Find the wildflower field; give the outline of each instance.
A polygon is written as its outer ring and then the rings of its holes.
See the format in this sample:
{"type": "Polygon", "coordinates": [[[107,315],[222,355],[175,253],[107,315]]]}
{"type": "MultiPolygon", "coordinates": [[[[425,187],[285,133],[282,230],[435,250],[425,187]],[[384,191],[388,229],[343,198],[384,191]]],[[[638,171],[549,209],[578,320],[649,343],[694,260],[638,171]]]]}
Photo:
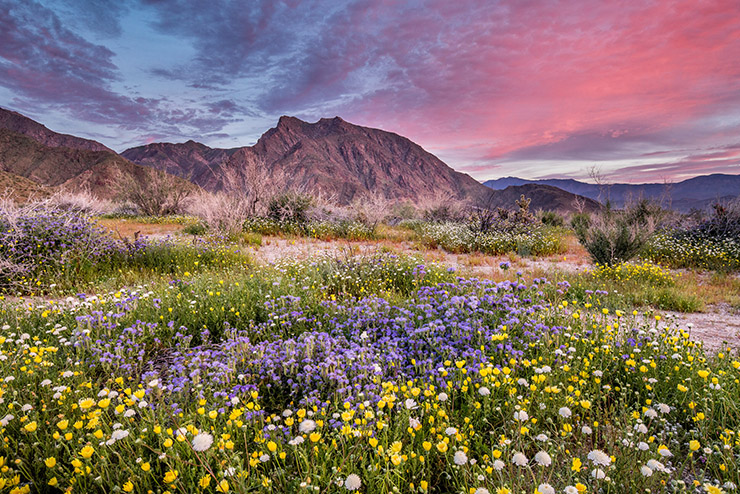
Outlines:
{"type": "MultiPolygon", "coordinates": [[[[529,493],[734,492],[740,481],[740,358],[731,347],[711,355],[682,328],[665,328],[651,309],[614,305],[624,301],[603,290],[580,290],[568,283],[512,273],[506,282],[460,276],[452,269],[409,256],[380,255],[255,264],[236,246],[142,241],[139,255],[88,257],[82,269],[72,248],[43,250],[58,254],[35,257],[32,241],[18,264],[28,270],[0,296],[0,492],[284,492],[529,493]],[[70,265],[82,273],[104,273],[107,282],[91,286],[93,275],[80,276],[87,287],[76,291],[70,265]],[[56,276],[67,285],[50,289],[56,276]]],[[[650,264],[596,269],[587,275],[594,281],[631,281],[673,287],[677,278],[650,264]]]]}

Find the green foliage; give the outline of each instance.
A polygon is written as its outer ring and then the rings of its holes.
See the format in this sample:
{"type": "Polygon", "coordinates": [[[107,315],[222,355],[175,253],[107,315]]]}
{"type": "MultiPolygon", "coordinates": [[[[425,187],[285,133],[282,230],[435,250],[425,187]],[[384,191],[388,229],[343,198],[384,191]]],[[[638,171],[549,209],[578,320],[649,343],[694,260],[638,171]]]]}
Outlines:
{"type": "Polygon", "coordinates": [[[546,211],[541,214],[540,220],[544,225],[556,227],[560,227],[564,226],[564,219],[561,215],[554,211],[546,211]]]}
{"type": "Polygon", "coordinates": [[[270,201],[268,205],[267,217],[275,221],[280,222],[302,224],[308,222],[308,211],[313,202],[310,196],[292,191],[273,197],[270,201]]]}
{"type": "Polygon", "coordinates": [[[655,226],[655,220],[654,213],[641,202],[634,206],[628,206],[622,211],[616,211],[608,208],[586,222],[581,218],[574,220],[575,231],[579,241],[586,249],[595,263],[610,266],[632,259],[642,250],[653,233],[655,226]]]}
{"type": "Polygon", "coordinates": [[[295,235],[326,240],[343,239],[359,241],[364,240],[371,240],[377,238],[376,229],[362,222],[349,220],[330,220],[301,222],[287,221],[281,221],[270,218],[254,217],[247,220],[244,224],[244,231],[266,235],[295,235]]]}
{"type": "Polygon", "coordinates": [[[190,224],[184,227],[182,231],[183,233],[197,236],[198,235],[203,235],[209,230],[205,224],[199,222],[197,223],[190,224]]]}
{"type": "Polygon", "coordinates": [[[571,228],[576,232],[581,231],[587,230],[590,226],[591,222],[591,216],[587,213],[577,213],[572,216],[570,223],[571,228]]]}
{"type": "Polygon", "coordinates": [[[491,230],[484,232],[472,230],[469,224],[449,223],[404,222],[403,226],[413,230],[416,234],[418,240],[428,247],[432,248],[441,247],[448,251],[457,253],[478,252],[490,255],[499,255],[507,253],[517,253],[524,256],[545,256],[563,252],[565,248],[564,240],[565,232],[561,229],[541,226],[528,228],[526,232],[491,230]]]}

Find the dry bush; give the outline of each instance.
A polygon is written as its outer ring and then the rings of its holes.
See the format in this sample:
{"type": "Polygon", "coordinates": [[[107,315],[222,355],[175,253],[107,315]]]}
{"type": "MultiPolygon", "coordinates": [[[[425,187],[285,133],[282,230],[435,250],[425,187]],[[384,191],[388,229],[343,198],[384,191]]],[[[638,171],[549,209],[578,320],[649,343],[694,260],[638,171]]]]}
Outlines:
{"type": "Polygon", "coordinates": [[[457,222],[464,221],[469,215],[469,205],[450,194],[438,193],[439,194],[421,197],[417,203],[417,210],[421,212],[424,220],[435,222],[457,222]]]}
{"type": "Polygon", "coordinates": [[[355,214],[351,207],[343,206],[338,204],[337,198],[336,194],[329,195],[319,192],[313,196],[311,205],[307,212],[309,220],[318,222],[327,221],[350,221],[355,218],[355,214]]]}
{"type": "Polygon", "coordinates": [[[132,174],[120,173],[113,183],[113,189],[119,201],[133,203],[138,209],[140,213],[149,216],[161,216],[181,213],[184,209],[186,199],[192,194],[193,187],[184,186],[183,181],[175,176],[156,169],[149,169],[145,180],[138,180],[132,174]]]}
{"type": "Polygon", "coordinates": [[[223,233],[234,234],[241,232],[245,221],[249,218],[260,215],[265,215],[270,201],[279,191],[284,181],[284,173],[272,174],[262,161],[255,158],[247,162],[245,166],[237,166],[231,163],[222,164],[220,168],[220,182],[221,190],[215,193],[201,192],[189,205],[187,211],[202,220],[209,228],[223,233]]]}
{"type": "Polygon", "coordinates": [[[48,203],[59,208],[59,209],[78,212],[87,215],[100,215],[110,213],[115,209],[115,205],[111,201],[102,199],[96,196],[88,189],[84,189],[76,192],[63,190],[56,193],[48,198],[48,203]]]}
{"type": "Polygon", "coordinates": [[[356,199],[352,203],[350,207],[354,214],[354,219],[374,231],[378,224],[384,220],[391,214],[391,204],[389,200],[379,192],[375,191],[369,194],[356,199]]]}

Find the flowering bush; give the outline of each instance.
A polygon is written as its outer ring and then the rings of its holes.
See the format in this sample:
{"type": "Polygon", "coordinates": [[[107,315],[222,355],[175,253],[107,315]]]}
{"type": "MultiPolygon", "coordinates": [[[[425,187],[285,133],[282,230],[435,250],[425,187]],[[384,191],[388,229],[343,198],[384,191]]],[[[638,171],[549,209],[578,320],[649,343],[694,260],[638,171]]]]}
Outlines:
{"type": "Polygon", "coordinates": [[[735,201],[725,205],[715,204],[713,208],[713,214],[705,220],[665,230],[656,235],[648,245],[643,257],[669,266],[683,268],[699,268],[723,271],[734,271],[740,269],[740,202],[735,201]]]}
{"type": "Polygon", "coordinates": [[[494,282],[453,277],[443,269],[396,257],[292,264],[232,273],[228,280],[186,276],[171,284],[72,298],[56,303],[4,305],[0,311],[0,435],[2,488],[17,490],[125,491],[298,492],[309,489],[330,492],[533,492],[646,492],[729,491],[740,481],[740,411],[735,404],[740,391],[740,360],[727,349],[711,357],[682,330],[659,326],[657,321],[601,310],[597,293],[590,301],[595,311],[570,299],[568,285],[553,286],[546,280],[494,282]]]}
{"type": "Polygon", "coordinates": [[[42,202],[19,208],[7,205],[0,207],[0,292],[25,293],[36,293],[48,290],[51,286],[67,289],[123,270],[143,272],[170,273],[181,270],[194,271],[213,264],[236,264],[243,262],[243,258],[225,254],[229,249],[220,242],[202,243],[196,246],[178,245],[170,240],[152,241],[142,237],[132,241],[114,238],[108,230],[100,226],[91,218],[77,211],[59,209],[42,202]]]}
{"type": "Polygon", "coordinates": [[[667,231],[656,234],[648,244],[646,250],[641,256],[654,262],[678,268],[699,268],[723,271],[735,271],[740,269],[740,237],[725,237],[719,238],[698,234],[691,234],[667,231]]]}
{"type": "Polygon", "coordinates": [[[265,235],[296,235],[328,240],[340,238],[350,240],[369,240],[377,238],[375,228],[359,221],[347,220],[329,220],[300,222],[258,217],[254,217],[247,220],[244,224],[244,231],[265,235]]]}
{"type": "Polygon", "coordinates": [[[441,247],[451,252],[462,253],[478,251],[490,255],[499,255],[512,252],[524,255],[544,256],[563,252],[565,248],[562,231],[556,228],[540,227],[533,227],[524,232],[520,231],[503,231],[491,230],[483,232],[471,230],[467,225],[460,223],[438,223],[416,222],[404,224],[408,228],[413,229],[421,242],[430,247],[441,247]]]}

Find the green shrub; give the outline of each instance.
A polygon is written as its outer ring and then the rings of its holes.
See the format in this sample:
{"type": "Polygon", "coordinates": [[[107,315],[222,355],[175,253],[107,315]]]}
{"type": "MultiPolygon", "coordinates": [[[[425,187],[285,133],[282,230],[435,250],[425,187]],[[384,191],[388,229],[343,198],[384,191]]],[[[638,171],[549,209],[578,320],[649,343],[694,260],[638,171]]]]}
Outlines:
{"type": "Polygon", "coordinates": [[[312,200],[310,196],[294,192],[288,192],[272,198],[269,203],[267,215],[270,219],[281,222],[286,222],[302,224],[308,222],[308,212],[309,208],[312,204],[312,200]]]}
{"type": "Polygon", "coordinates": [[[632,259],[641,251],[654,232],[655,226],[653,213],[642,207],[642,202],[635,207],[628,207],[621,211],[615,211],[609,208],[587,221],[574,219],[576,235],[581,243],[586,249],[595,263],[610,266],[632,259]]]}
{"type": "Polygon", "coordinates": [[[564,224],[564,219],[561,215],[554,211],[546,211],[542,213],[540,220],[543,224],[549,226],[562,227],[564,224]]]}
{"type": "Polygon", "coordinates": [[[202,235],[206,233],[208,229],[206,225],[202,223],[198,222],[193,224],[188,225],[181,231],[184,233],[194,235],[202,235]]]}

